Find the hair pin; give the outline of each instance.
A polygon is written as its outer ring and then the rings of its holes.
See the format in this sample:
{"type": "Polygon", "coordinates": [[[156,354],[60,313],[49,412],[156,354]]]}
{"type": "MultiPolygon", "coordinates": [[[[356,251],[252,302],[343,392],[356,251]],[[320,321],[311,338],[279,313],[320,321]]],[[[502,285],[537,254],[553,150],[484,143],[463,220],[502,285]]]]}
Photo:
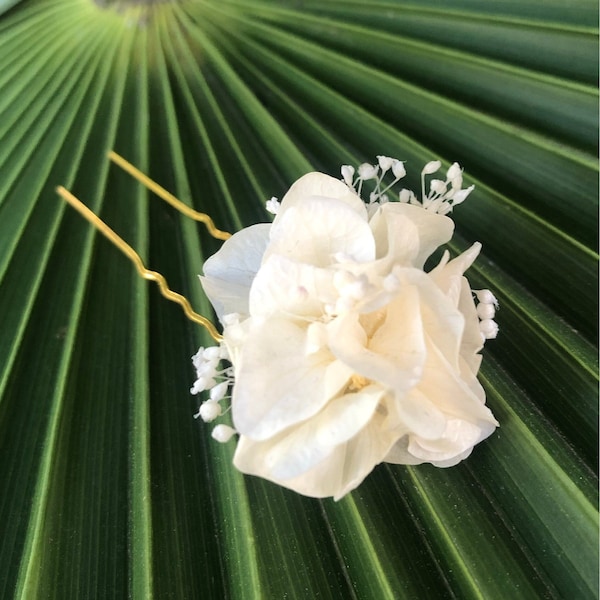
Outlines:
{"type": "MultiPolygon", "coordinates": [[[[58,186],[56,190],[59,195],[76,210],[114,245],[133,262],[139,274],[142,278],[156,282],[162,295],[169,300],[180,305],[188,319],[205,327],[213,339],[218,342],[222,341],[222,336],[209,319],[195,312],[187,298],[169,288],[166,280],[163,275],[155,271],[147,269],[138,253],[80,200],[62,186],[58,186]]],[[[210,216],[192,209],[186,205],[115,152],[110,150],[108,158],[177,210],[188,217],[205,224],[211,236],[221,240],[225,240],[231,237],[230,233],[217,229],[210,216]]]]}

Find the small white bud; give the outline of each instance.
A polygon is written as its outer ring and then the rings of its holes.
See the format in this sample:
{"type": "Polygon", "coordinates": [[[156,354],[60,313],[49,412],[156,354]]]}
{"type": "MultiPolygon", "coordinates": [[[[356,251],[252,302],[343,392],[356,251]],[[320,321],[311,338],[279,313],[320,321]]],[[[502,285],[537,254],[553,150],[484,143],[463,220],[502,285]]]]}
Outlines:
{"type": "Polygon", "coordinates": [[[398,160],[394,159],[392,163],[392,172],[394,176],[396,179],[400,179],[404,177],[406,175],[406,171],[403,162],[398,160]]]}
{"type": "Polygon", "coordinates": [[[276,215],[279,211],[281,205],[277,198],[276,197],[272,197],[271,199],[266,202],[266,210],[272,214],[276,215]]]}
{"type": "Polygon", "coordinates": [[[196,369],[196,373],[198,378],[203,378],[211,379],[216,376],[218,361],[205,361],[198,365],[196,369]]]}
{"type": "Polygon", "coordinates": [[[211,388],[217,383],[214,379],[204,376],[200,376],[196,381],[190,391],[191,394],[194,395],[211,388]]]}
{"type": "Polygon", "coordinates": [[[499,328],[496,322],[490,319],[486,319],[480,322],[480,332],[484,335],[486,339],[492,339],[496,338],[499,330],[499,328]]]}
{"type": "Polygon", "coordinates": [[[495,315],[495,309],[493,304],[479,303],[477,307],[477,313],[480,319],[484,320],[487,319],[493,319],[495,315]]]}
{"type": "Polygon", "coordinates": [[[210,391],[210,401],[215,402],[219,402],[225,395],[227,391],[229,384],[226,380],[213,387],[210,391]]]}
{"type": "Polygon", "coordinates": [[[194,366],[194,367],[198,368],[200,364],[202,364],[204,361],[203,357],[204,347],[200,347],[197,353],[192,356],[192,362],[194,366]]]}
{"type": "Polygon", "coordinates": [[[441,162],[439,161],[429,161],[424,167],[422,171],[422,175],[427,175],[432,174],[439,170],[441,167],[441,162]]]}
{"type": "Polygon", "coordinates": [[[344,182],[351,188],[353,184],[353,179],[355,171],[354,167],[347,165],[343,165],[341,168],[341,172],[344,182]]]}
{"type": "Polygon", "coordinates": [[[454,194],[452,198],[453,202],[453,204],[458,204],[464,201],[467,197],[473,190],[475,185],[471,185],[470,187],[466,189],[460,190],[454,194]]]}
{"type": "Polygon", "coordinates": [[[475,295],[480,303],[488,304],[492,304],[496,307],[498,307],[498,302],[496,298],[490,290],[486,289],[480,290],[474,290],[475,295]]]}
{"type": "Polygon", "coordinates": [[[393,164],[394,159],[391,158],[386,156],[378,155],[377,157],[379,165],[383,173],[387,172],[392,166],[393,164]]]}
{"type": "Polygon", "coordinates": [[[378,166],[372,165],[368,163],[364,163],[359,166],[358,170],[359,178],[362,180],[367,180],[376,178],[378,174],[379,168],[378,166]]]}
{"type": "Polygon", "coordinates": [[[216,402],[212,401],[207,401],[202,403],[197,414],[204,422],[208,423],[213,421],[217,418],[222,414],[222,410],[220,405],[216,402]]]}
{"type": "Polygon", "coordinates": [[[437,179],[432,179],[430,183],[430,190],[436,194],[440,194],[440,195],[445,193],[447,188],[445,182],[441,180],[437,179]]]}
{"type": "Polygon", "coordinates": [[[463,179],[462,174],[459,174],[459,175],[450,180],[451,184],[452,190],[459,191],[462,187],[463,179]]]}
{"type": "Polygon", "coordinates": [[[219,442],[224,443],[230,440],[233,435],[238,432],[234,429],[226,425],[220,424],[213,429],[212,433],[212,437],[219,442]]]}
{"type": "Polygon", "coordinates": [[[408,203],[411,198],[411,191],[407,189],[402,189],[399,194],[399,201],[404,203],[408,203]]]}
{"type": "Polygon", "coordinates": [[[455,162],[449,168],[446,176],[448,181],[454,181],[456,178],[461,177],[462,171],[459,164],[455,162]]]}
{"type": "Polygon", "coordinates": [[[205,360],[211,361],[219,359],[220,350],[220,346],[214,346],[205,349],[202,355],[205,360]]]}

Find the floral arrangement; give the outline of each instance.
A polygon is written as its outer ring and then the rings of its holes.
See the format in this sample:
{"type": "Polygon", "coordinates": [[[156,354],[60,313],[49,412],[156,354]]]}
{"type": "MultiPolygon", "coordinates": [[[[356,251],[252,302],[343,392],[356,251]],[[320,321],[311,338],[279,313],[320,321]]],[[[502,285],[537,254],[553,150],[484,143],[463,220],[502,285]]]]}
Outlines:
{"type": "Polygon", "coordinates": [[[383,462],[411,465],[426,463],[445,468],[457,464],[499,426],[485,402],[485,393],[477,378],[484,341],[497,335],[495,296],[488,290],[472,291],[464,273],[481,252],[479,242],[452,260],[447,249],[434,269],[423,271],[426,259],[453,236],[454,224],[448,213],[467,198],[474,186],[463,189],[462,169],[454,162],[442,179],[430,178],[442,168],[439,161],[429,162],[421,172],[422,198],[404,188],[391,200],[391,190],[406,174],[402,161],[379,155],[377,165],[342,166],[342,181],[321,173],[308,173],[293,184],[281,202],[272,197],[266,208],[276,215],[273,222],[253,225],[233,235],[205,264],[201,282],[224,328],[221,345],[202,349],[192,358],[198,375],[191,393],[210,392],[196,415],[209,423],[222,415],[228,402],[234,427],[219,423],[212,436],[223,443],[238,434],[234,463],[240,471],[265,478],[307,496],[340,498],[358,486],[377,464],[383,462]],[[365,202],[360,198],[367,187],[373,188],[365,202]]]}

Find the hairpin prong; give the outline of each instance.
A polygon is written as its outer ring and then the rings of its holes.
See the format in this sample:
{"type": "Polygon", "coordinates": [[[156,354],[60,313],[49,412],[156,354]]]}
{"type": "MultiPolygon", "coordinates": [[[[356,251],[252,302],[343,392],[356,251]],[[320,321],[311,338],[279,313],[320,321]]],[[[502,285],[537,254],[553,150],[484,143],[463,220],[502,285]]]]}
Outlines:
{"type": "Polygon", "coordinates": [[[128,244],[93,212],[76,197],[62,186],[56,188],[57,193],[118,248],[132,261],[142,278],[156,282],[162,295],[169,300],[177,303],[182,307],[185,314],[190,320],[204,326],[215,341],[220,342],[222,337],[211,322],[205,317],[195,312],[186,298],[180,294],[173,291],[169,288],[164,276],[157,272],[147,269],[144,265],[141,258],[132,247],[128,244]]]}
{"type": "Polygon", "coordinates": [[[230,233],[220,230],[216,228],[213,221],[209,215],[197,211],[189,207],[179,200],[169,192],[159,185],[114,151],[108,151],[108,158],[136,179],[146,187],[179,211],[190,218],[205,224],[210,234],[217,239],[226,240],[231,237],[230,233]]]}

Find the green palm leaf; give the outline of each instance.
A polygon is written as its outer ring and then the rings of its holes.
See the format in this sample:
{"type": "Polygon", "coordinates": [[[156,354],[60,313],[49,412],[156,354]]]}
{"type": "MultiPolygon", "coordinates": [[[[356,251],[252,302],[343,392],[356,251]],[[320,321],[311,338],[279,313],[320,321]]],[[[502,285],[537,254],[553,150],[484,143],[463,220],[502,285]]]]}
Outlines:
{"type": "Polygon", "coordinates": [[[127,3],[80,0],[0,1],[0,264],[0,596],[20,598],[593,598],[597,596],[597,158],[597,7],[591,1],[491,3],[476,0],[366,3],[360,1],[127,3]],[[189,356],[209,338],[138,276],[126,260],[54,194],[55,185],[67,186],[140,252],[149,267],[159,271],[205,315],[211,311],[196,279],[205,258],[219,248],[202,227],[180,216],[106,161],[106,152],[113,148],[187,203],[211,215],[219,227],[231,231],[265,219],[264,200],[283,195],[294,179],[313,168],[336,175],[341,164],[372,160],[378,152],[407,160],[414,174],[430,158],[460,162],[477,189],[456,214],[455,252],[478,239],[485,253],[470,273],[475,287],[490,287],[500,300],[500,338],[487,345],[481,377],[501,428],[464,463],[453,468],[379,466],[360,488],[338,503],[309,499],[233,470],[231,445],[217,445],[192,417],[197,401],[188,395],[193,376],[189,356]]]}

